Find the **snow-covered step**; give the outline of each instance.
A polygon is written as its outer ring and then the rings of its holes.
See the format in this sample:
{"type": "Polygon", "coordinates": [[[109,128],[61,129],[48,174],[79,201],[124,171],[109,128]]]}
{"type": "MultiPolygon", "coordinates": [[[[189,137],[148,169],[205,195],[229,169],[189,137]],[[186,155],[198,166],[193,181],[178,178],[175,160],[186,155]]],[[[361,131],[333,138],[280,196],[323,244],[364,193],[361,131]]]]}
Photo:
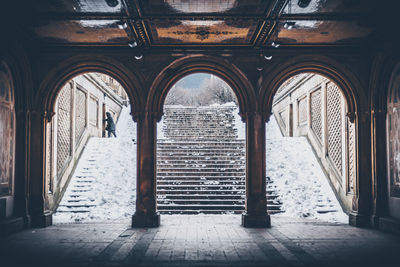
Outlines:
{"type": "MultiPolygon", "coordinates": [[[[246,162],[245,161],[245,140],[238,138],[238,131],[235,124],[235,115],[236,107],[231,106],[223,108],[179,108],[165,107],[165,111],[163,130],[164,139],[158,140],[157,155],[157,188],[158,210],[162,213],[182,213],[186,214],[209,213],[240,213],[244,211],[246,162]]],[[[272,190],[267,191],[272,195],[268,199],[267,203],[276,210],[275,206],[280,204],[272,190]]]]}

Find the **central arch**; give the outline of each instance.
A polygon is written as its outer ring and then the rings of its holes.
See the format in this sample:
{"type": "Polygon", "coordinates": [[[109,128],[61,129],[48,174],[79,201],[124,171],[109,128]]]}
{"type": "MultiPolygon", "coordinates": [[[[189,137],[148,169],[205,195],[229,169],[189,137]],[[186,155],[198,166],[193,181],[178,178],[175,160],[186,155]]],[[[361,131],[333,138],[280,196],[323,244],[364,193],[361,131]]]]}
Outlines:
{"type": "Polygon", "coordinates": [[[233,90],[238,100],[239,108],[241,115],[254,110],[256,107],[256,97],[254,89],[244,73],[237,67],[233,64],[222,58],[205,55],[194,55],[190,56],[184,57],[173,62],[163,69],[153,82],[147,99],[146,107],[146,111],[150,112],[154,112],[161,115],[163,112],[163,105],[168,92],[175,83],[182,78],[190,74],[197,73],[206,73],[213,74],[224,80],[233,90]]]}
{"type": "Polygon", "coordinates": [[[201,54],[183,57],[174,61],[164,68],[151,85],[147,99],[145,109],[138,124],[138,140],[142,141],[138,148],[138,160],[139,164],[138,175],[138,195],[135,214],[132,220],[132,225],[137,227],[146,226],[159,226],[160,218],[156,208],[156,138],[157,134],[155,122],[161,119],[163,112],[163,105],[169,91],[176,82],[187,75],[200,72],[216,75],[227,83],[234,92],[237,98],[241,119],[246,122],[246,212],[242,217],[242,225],[249,227],[270,227],[269,217],[266,211],[266,202],[263,170],[263,157],[262,148],[259,144],[263,142],[261,137],[264,128],[260,126],[261,118],[257,113],[258,109],[255,91],[245,74],[235,65],[223,58],[201,54]]]}

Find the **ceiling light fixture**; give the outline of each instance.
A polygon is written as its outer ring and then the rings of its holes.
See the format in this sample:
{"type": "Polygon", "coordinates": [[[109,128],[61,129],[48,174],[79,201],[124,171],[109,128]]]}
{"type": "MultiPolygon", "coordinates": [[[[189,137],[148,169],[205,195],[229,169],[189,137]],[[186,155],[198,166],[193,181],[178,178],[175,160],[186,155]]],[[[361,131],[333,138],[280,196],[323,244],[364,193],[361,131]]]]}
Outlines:
{"type": "Polygon", "coordinates": [[[108,6],[111,7],[115,7],[119,4],[118,0],[105,0],[108,6]]]}
{"type": "Polygon", "coordinates": [[[143,58],[143,55],[141,54],[137,54],[139,55],[135,55],[134,58],[137,60],[139,60],[143,58]]]}
{"type": "Polygon", "coordinates": [[[284,28],[290,30],[292,29],[295,24],[295,22],[287,22],[284,24],[284,28]]]}
{"type": "Polygon", "coordinates": [[[129,47],[133,48],[136,47],[137,47],[137,43],[135,40],[134,42],[130,42],[128,43],[129,47]]]}
{"type": "Polygon", "coordinates": [[[271,60],[272,59],[272,55],[270,56],[265,56],[263,57],[267,60],[271,60]]]}
{"type": "Polygon", "coordinates": [[[118,22],[117,24],[118,28],[122,30],[127,28],[127,23],[125,22],[118,22]]]}
{"type": "Polygon", "coordinates": [[[272,47],[277,48],[281,45],[278,43],[272,42],[271,46],[272,44],[272,47]]]}

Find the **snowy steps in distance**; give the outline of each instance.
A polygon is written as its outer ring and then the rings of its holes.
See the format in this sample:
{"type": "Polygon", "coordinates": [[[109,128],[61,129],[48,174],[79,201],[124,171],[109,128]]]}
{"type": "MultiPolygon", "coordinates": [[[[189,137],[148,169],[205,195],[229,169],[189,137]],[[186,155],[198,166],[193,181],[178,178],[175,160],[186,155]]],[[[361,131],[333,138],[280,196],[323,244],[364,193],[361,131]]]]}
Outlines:
{"type": "MultiPolygon", "coordinates": [[[[239,139],[235,123],[234,113],[237,108],[232,106],[224,107],[174,107],[166,106],[164,110],[165,114],[163,121],[163,135],[165,139],[158,140],[157,146],[157,207],[160,212],[166,214],[207,214],[240,213],[244,212],[245,198],[245,140],[239,139]]],[[[274,191],[268,188],[267,206],[270,213],[280,212],[280,204],[274,191]]]]}
{"type": "Polygon", "coordinates": [[[88,146],[84,151],[85,157],[81,158],[73,175],[66,191],[57,209],[57,212],[64,213],[87,213],[91,211],[91,208],[96,206],[95,199],[92,198],[93,191],[92,184],[96,182],[95,170],[97,161],[102,159],[97,148],[104,146],[110,143],[109,139],[96,138],[96,146],[88,146]]]}

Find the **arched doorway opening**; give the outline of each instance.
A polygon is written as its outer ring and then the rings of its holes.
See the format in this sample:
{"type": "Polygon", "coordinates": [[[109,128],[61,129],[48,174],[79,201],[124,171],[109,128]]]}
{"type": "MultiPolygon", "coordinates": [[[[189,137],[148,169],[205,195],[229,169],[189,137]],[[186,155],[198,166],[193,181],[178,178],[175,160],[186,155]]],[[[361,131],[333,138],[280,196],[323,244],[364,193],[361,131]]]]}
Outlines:
{"type": "Polygon", "coordinates": [[[356,144],[356,125],[347,115],[349,111],[348,104],[341,88],[332,80],[313,72],[303,72],[290,77],[284,81],[274,95],[272,106],[272,114],[266,130],[266,171],[268,188],[266,192],[273,192],[277,197],[276,204],[282,212],[282,215],[292,217],[304,217],[326,221],[348,223],[348,216],[344,213],[349,213],[352,209],[352,202],[355,191],[357,173],[356,144]]]}
{"type": "Polygon", "coordinates": [[[136,125],[131,118],[131,101],[125,88],[114,77],[98,72],[85,72],[74,76],[60,87],[54,100],[54,115],[51,120],[46,122],[45,159],[45,198],[46,208],[54,212],[53,219],[55,223],[107,221],[124,218],[129,218],[134,213],[136,185],[136,125]]]}
{"type": "Polygon", "coordinates": [[[387,147],[387,187],[385,191],[387,192],[387,212],[389,216],[400,220],[400,142],[399,130],[400,124],[399,125],[400,112],[400,63],[394,69],[389,84],[389,89],[387,97],[387,115],[386,119],[387,147]]]}
{"type": "Polygon", "coordinates": [[[164,113],[162,120],[158,123],[157,150],[157,210],[163,214],[212,214],[243,213],[245,209],[245,178],[246,174],[245,141],[245,125],[240,118],[238,102],[234,92],[226,82],[213,74],[201,72],[187,75],[178,80],[168,92],[163,105],[164,113]]]}
{"type": "Polygon", "coordinates": [[[12,74],[9,67],[5,61],[0,61],[0,148],[0,204],[1,211],[0,220],[8,219],[13,216],[14,196],[15,150],[15,112],[14,89],[12,74]]]}

